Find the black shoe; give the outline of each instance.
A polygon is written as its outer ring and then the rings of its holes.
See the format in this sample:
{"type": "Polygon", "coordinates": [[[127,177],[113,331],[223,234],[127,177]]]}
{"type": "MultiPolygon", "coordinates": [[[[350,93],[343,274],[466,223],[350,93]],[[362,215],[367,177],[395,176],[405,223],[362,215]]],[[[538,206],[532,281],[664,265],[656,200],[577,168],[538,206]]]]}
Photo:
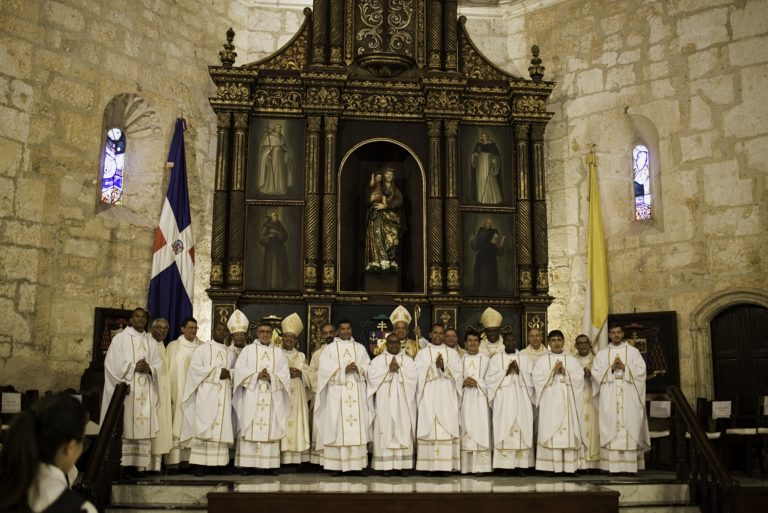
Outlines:
{"type": "Polygon", "coordinates": [[[205,467],[201,465],[192,465],[191,468],[192,475],[196,477],[202,477],[206,475],[205,467]]]}

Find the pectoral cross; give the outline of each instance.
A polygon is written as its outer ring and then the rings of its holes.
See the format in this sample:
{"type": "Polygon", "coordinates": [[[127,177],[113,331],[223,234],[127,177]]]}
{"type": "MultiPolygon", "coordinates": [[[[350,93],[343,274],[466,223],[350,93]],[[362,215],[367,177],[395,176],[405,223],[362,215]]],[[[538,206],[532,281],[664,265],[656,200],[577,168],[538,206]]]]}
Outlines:
{"type": "Polygon", "coordinates": [[[150,420],[150,417],[147,417],[142,414],[138,415],[140,416],[135,417],[135,422],[137,422],[142,425],[143,425],[145,421],[150,420]]]}
{"type": "Polygon", "coordinates": [[[357,402],[352,396],[348,396],[348,398],[345,402],[346,405],[347,403],[348,408],[350,408],[354,405],[358,403],[357,402]]]}
{"type": "Polygon", "coordinates": [[[141,405],[142,409],[147,401],[147,399],[146,395],[142,394],[137,399],[141,405]]]}
{"type": "Polygon", "coordinates": [[[260,397],[258,404],[260,411],[263,411],[270,406],[268,401],[267,401],[265,397],[260,397]]]}
{"type": "Polygon", "coordinates": [[[377,324],[377,328],[382,331],[385,331],[387,327],[387,326],[386,322],[382,321],[377,324]]]}
{"type": "Polygon", "coordinates": [[[259,430],[263,430],[267,425],[267,424],[264,420],[260,418],[258,423],[254,423],[255,426],[258,427],[259,430]]]}

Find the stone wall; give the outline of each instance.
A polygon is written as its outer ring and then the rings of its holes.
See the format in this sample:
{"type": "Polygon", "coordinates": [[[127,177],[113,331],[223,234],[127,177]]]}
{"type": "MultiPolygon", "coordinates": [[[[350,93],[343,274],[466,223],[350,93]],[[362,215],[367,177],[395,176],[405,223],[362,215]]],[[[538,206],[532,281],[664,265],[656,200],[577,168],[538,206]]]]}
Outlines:
{"type": "Polygon", "coordinates": [[[211,195],[215,155],[215,118],[206,99],[216,92],[206,70],[208,65],[215,64],[228,27],[244,32],[247,9],[238,3],[203,0],[70,0],[63,1],[4,0],[0,5],[0,249],[0,384],[10,383],[22,389],[76,387],[91,354],[94,306],[129,307],[146,304],[154,231],[167,185],[168,171],[164,168],[175,118],[181,113],[189,121],[186,135],[189,182],[197,246],[196,310],[205,319],[209,314],[204,292],[207,285],[210,239],[211,195]],[[153,138],[128,140],[124,207],[98,208],[100,162],[105,135],[102,126],[103,110],[112,98],[125,92],[141,95],[155,112],[160,132],[153,138]]]}
{"type": "Polygon", "coordinates": [[[486,55],[505,69],[526,76],[532,43],[540,45],[547,78],[558,82],[547,109],[555,113],[546,133],[551,294],[557,298],[549,311],[550,327],[560,327],[571,339],[580,332],[586,279],[587,177],[584,158],[590,144],[596,144],[601,195],[608,248],[611,312],[678,311],[681,376],[684,392],[690,397],[711,392],[711,364],[707,361],[709,349],[695,345],[693,316],[712,298],[739,290],[768,289],[768,203],[766,199],[768,152],[768,96],[764,85],[768,80],[768,6],[767,0],[579,1],[550,1],[528,13],[518,4],[502,1],[501,12],[466,11],[468,30],[486,55]],[[630,148],[639,139],[654,138],[642,125],[653,127],[659,169],[652,189],[659,202],[652,222],[633,221],[630,148]]]}

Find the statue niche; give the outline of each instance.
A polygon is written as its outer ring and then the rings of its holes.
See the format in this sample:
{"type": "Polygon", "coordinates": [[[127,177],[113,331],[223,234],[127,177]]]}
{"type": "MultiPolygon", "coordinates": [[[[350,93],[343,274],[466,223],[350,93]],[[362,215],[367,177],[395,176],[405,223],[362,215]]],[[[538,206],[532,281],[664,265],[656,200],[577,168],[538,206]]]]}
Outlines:
{"type": "Polygon", "coordinates": [[[395,141],[374,140],[360,143],[349,151],[342,161],[339,177],[339,233],[340,291],[365,291],[371,293],[424,292],[424,246],[423,233],[424,176],[421,164],[409,148],[395,141]]]}

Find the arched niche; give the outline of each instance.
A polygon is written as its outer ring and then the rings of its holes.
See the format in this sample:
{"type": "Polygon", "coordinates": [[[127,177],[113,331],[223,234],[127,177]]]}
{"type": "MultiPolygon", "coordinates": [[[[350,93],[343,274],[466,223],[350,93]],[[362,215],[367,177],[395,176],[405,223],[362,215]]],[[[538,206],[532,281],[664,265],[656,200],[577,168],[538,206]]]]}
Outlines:
{"type": "Polygon", "coordinates": [[[367,219],[369,207],[369,185],[372,174],[390,166],[395,170],[394,183],[403,195],[403,204],[400,210],[402,225],[397,259],[399,264],[396,287],[392,292],[407,292],[424,293],[426,288],[425,265],[426,234],[425,225],[425,212],[426,196],[424,167],[414,150],[400,141],[386,138],[375,138],[362,141],[350,148],[341,160],[338,177],[339,191],[338,215],[339,219],[339,238],[338,251],[339,273],[339,291],[371,291],[370,281],[366,289],[365,254],[367,219]]]}

